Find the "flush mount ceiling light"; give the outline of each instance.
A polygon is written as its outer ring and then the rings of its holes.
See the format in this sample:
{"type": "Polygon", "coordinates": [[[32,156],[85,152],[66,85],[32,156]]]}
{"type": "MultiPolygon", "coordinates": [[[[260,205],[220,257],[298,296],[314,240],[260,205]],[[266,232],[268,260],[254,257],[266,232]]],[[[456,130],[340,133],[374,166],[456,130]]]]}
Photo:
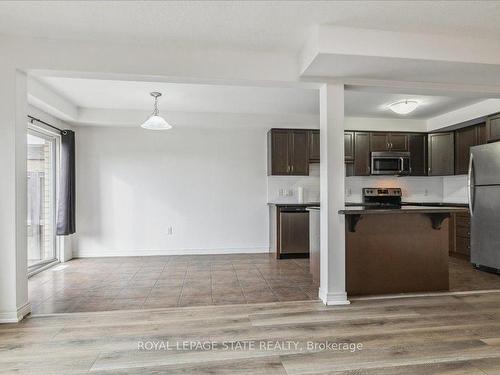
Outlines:
{"type": "Polygon", "coordinates": [[[415,100],[403,100],[390,104],[388,107],[389,109],[398,114],[405,115],[410,113],[416,109],[419,105],[419,102],[415,100]]]}
{"type": "Polygon", "coordinates": [[[155,98],[154,106],[154,110],[152,114],[141,126],[142,128],[150,130],[167,130],[173,127],[167,123],[165,119],[159,116],[158,103],[158,99],[162,94],[158,92],[151,92],[150,95],[155,98]]]}

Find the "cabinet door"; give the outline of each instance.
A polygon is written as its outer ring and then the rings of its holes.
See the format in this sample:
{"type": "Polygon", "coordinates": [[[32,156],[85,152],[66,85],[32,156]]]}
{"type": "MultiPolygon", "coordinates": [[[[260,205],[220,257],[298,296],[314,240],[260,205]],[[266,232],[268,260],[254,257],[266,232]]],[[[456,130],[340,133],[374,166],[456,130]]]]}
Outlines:
{"type": "Polygon", "coordinates": [[[408,148],[410,153],[411,167],[411,176],[423,176],[427,175],[427,143],[427,138],[425,134],[409,134],[408,137],[408,148]]]}
{"type": "Polygon", "coordinates": [[[435,176],[454,175],[454,132],[446,132],[444,133],[433,133],[428,135],[428,175],[435,176]]]}
{"type": "Polygon", "coordinates": [[[477,135],[478,129],[476,126],[466,127],[467,128],[460,129],[455,132],[455,174],[458,175],[463,174],[467,174],[469,165],[470,153],[470,147],[475,146],[478,142],[478,137],[477,135]]]}
{"type": "Polygon", "coordinates": [[[309,162],[314,163],[319,163],[320,161],[320,134],[319,130],[312,130],[309,134],[309,141],[310,139],[309,146],[309,162]]]}
{"type": "Polygon", "coordinates": [[[489,118],[488,119],[486,125],[487,142],[492,142],[499,141],[500,139],[500,115],[496,115],[489,118]]]}
{"type": "Polygon", "coordinates": [[[290,130],[290,173],[292,175],[309,175],[309,131],[305,130],[290,130]]]}
{"type": "Polygon", "coordinates": [[[486,144],[487,143],[486,124],[487,123],[482,123],[477,125],[476,124],[477,129],[477,133],[478,137],[477,142],[478,145],[486,144]]]}
{"type": "Polygon", "coordinates": [[[409,144],[409,136],[408,134],[400,133],[390,133],[389,144],[391,152],[392,151],[404,152],[408,151],[409,144]]]}
{"type": "Polygon", "coordinates": [[[384,133],[372,132],[374,133],[369,133],[370,135],[370,149],[372,152],[387,151],[389,150],[389,141],[390,143],[389,137],[390,139],[389,133],[384,133]]]}
{"type": "Polygon", "coordinates": [[[289,148],[290,144],[289,137],[289,130],[273,129],[268,134],[268,175],[288,175],[290,170],[289,155],[289,148]]]}
{"type": "Polygon", "coordinates": [[[345,161],[353,161],[354,159],[354,132],[345,132],[344,135],[345,161]]]}
{"type": "Polygon", "coordinates": [[[355,132],[355,142],[354,140],[355,147],[354,170],[354,175],[359,176],[365,176],[370,175],[370,133],[364,132],[355,132]]]}

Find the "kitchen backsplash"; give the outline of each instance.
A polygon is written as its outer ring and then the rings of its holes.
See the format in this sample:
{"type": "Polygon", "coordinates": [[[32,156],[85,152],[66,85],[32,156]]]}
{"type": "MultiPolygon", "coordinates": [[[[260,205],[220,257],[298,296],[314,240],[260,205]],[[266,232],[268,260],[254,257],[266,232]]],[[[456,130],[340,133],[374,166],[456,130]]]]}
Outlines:
{"type": "Polygon", "coordinates": [[[358,176],[346,178],[346,185],[345,198],[346,202],[362,202],[362,188],[367,187],[398,187],[402,189],[403,201],[424,202],[439,202],[443,201],[443,177],[404,177],[382,176],[358,176]]]}
{"type": "Polygon", "coordinates": [[[468,203],[467,186],[467,175],[460,175],[456,176],[447,176],[443,177],[443,201],[445,202],[468,203]]]}
{"type": "MultiPolygon", "coordinates": [[[[362,202],[362,187],[401,187],[403,195],[403,201],[414,202],[440,202],[467,203],[467,176],[461,174],[460,176],[412,177],[372,176],[363,176],[347,177],[345,181],[345,202],[362,202]]],[[[319,164],[310,164],[310,176],[268,176],[268,202],[283,203],[298,203],[298,188],[302,187],[304,191],[304,202],[319,202],[320,191],[319,164]]]]}
{"type": "Polygon", "coordinates": [[[268,202],[279,203],[298,203],[298,188],[303,187],[303,202],[319,202],[320,190],[320,185],[319,178],[320,174],[319,169],[319,164],[310,164],[310,171],[309,176],[268,176],[267,182],[268,184],[268,202]]]}

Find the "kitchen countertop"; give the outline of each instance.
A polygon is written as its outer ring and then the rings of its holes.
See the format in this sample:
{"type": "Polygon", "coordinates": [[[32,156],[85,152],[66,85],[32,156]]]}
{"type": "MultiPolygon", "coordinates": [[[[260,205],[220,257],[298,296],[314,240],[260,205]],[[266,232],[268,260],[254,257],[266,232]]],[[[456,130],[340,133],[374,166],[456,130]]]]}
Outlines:
{"type": "Polygon", "coordinates": [[[307,207],[306,210],[309,211],[318,211],[320,210],[320,206],[309,206],[311,207],[307,207]]]}
{"type": "Polygon", "coordinates": [[[469,210],[465,207],[449,206],[433,206],[411,205],[404,205],[400,208],[375,208],[372,206],[364,206],[360,204],[356,206],[354,205],[348,205],[343,209],[338,211],[341,214],[349,215],[372,214],[401,214],[424,213],[445,213],[466,212],[469,210]]]}
{"type": "Polygon", "coordinates": [[[277,207],[296,206],[302,206],[300,207],[307,206],[319,206],[320,204],[319,202],[315,202],[297,203],[283,203],[269,202],[266,204],[270,205],[279,206],[277,207]]]}

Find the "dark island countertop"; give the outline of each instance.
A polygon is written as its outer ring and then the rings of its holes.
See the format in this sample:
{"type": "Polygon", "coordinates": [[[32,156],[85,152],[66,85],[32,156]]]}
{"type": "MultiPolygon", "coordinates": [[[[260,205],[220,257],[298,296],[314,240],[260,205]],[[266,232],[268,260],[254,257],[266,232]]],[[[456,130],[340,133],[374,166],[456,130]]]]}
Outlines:
{"type": "Polygon", "coordinates": [[[345,207],[341,210],[339,210],[339,214],[351,215],[382,214],[401,214],[424,213],[446,213],[467,212],[468,210],[467,206],[448,206],[450,205],[442,206],[434,206],[412,205],[403,205],[399,208],[375,208],[372,206],[365,206],[361,204],[359,205],[350,205],[345,207]]]}

